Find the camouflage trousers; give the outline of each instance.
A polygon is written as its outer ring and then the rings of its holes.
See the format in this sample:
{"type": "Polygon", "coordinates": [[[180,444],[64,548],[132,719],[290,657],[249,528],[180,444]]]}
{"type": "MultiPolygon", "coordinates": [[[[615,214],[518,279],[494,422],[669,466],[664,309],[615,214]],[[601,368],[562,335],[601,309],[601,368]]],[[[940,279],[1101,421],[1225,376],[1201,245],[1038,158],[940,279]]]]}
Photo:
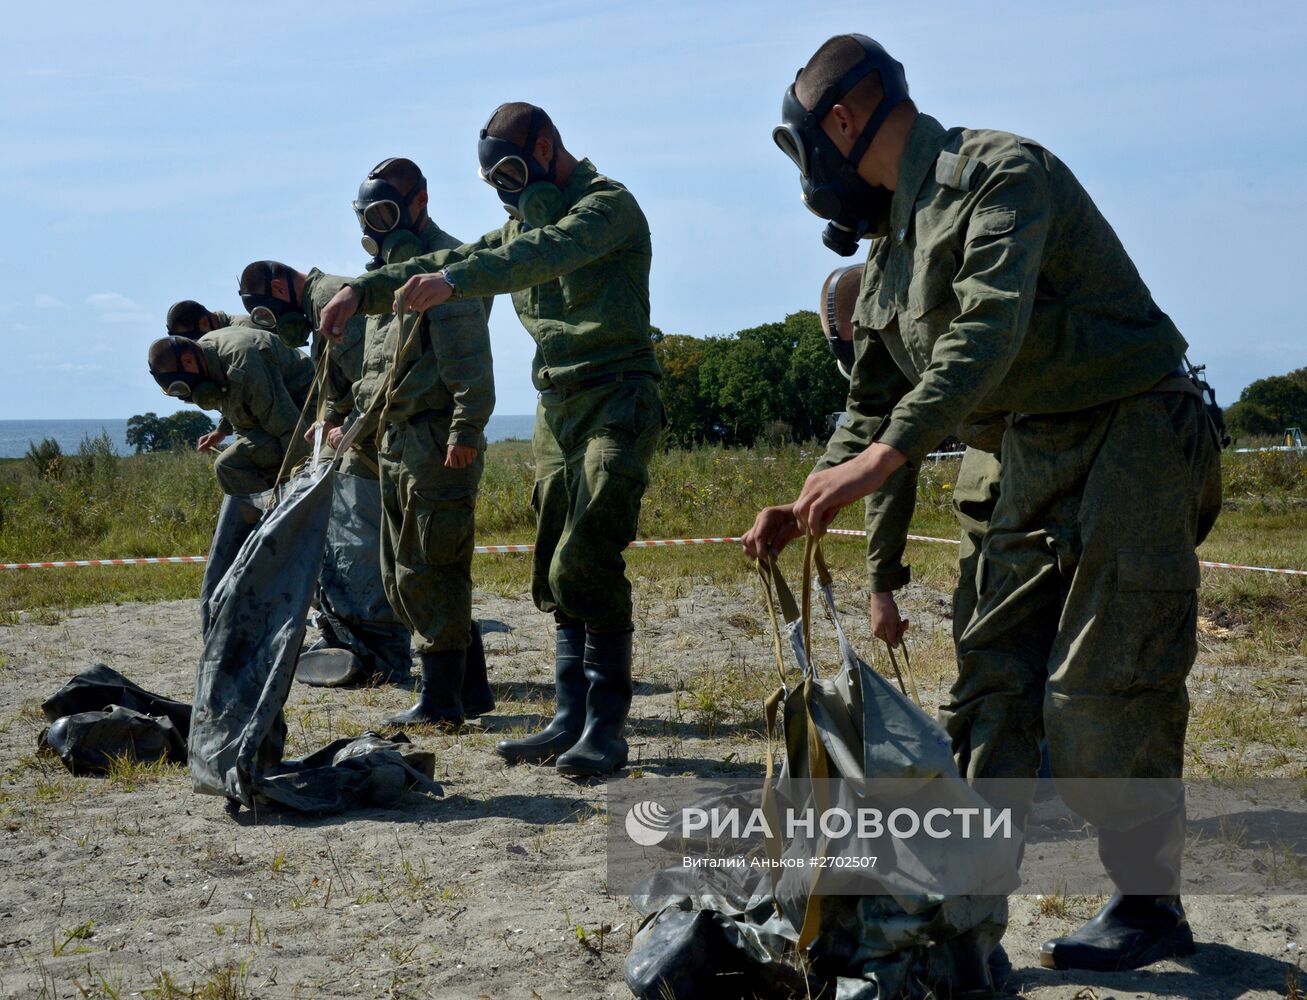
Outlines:
{"type": "Polygon", "coordinates": [[[383,584],[392,609],[412,633],[418,652],[432,652],[467,648],[471,640],[472,585],[471,566],[474,545],[475,507],[479,482],[484,468],[485,441],[479,441],[477,458],[467,468],[456,470],[444,468],[450,421],[450,415],[432,412],[387,429],[379,453],[382,502],[381,561],[383,584]]]}
{"type": "Polygon", "coordinates": [[[230,496],[246,496],[264,492],[274,487],[285,456],[285,445],[283,440],[259,428],[237,431],[233,441],[218,455],[214,465],[215,476],[223,493],[230,496]]]}
{"type": "Polygon", "coordinates": [[[532,595],[539,610],[553,613],[562,621],[582,622],[593,632],[625,631],[633,627],[631,588],[625,574],[623,551],[636,536],[641,499],[648,483],[648,467],[661,437],[664,413],[655,380],[638,377],[566,394],[542,392],[533,437],[536,478],[532,501],[537,517],[536,549],[533,556],[532,595]]]}
{"type": "MultiPolygon", "coordinates": [[[[1149,392],[1081,412],[1018,418],[1003,437],[1001,490],[982,546],[977,573],[978,604],[959,641],[959,675],[941,712],[962,774],[974,783],[1001,777],[1015,816],[1024,822],[1040,759],[1039,741],[1047,735],[1054,778],[1179,778],[1189,709],[1185,681],[1196,655],[1198,562],[1195,550],[1215,521],[1220,505],[1219,452],[1200,398],[1179,388],[1149,392]]],[[[1128,830],[1183,807],[1181,801],[1150,803],[1147,814],[1086,793],[1090,783],[1082,782],[1065,801],[1085,819],[1106,830],[1128,830]]]]}
{"type": "Polygon", "coordinates": [[[960,640],[962,633],[974,613],[977,601],[976,579],[984,534],[988,529],[999,494],[1001,466],[998,457],[979,449],[968,447],[964,453],[953,492],[952,507],[960,528],[959,574],[952,601],[953,634],[955,647],[960,640]]]}

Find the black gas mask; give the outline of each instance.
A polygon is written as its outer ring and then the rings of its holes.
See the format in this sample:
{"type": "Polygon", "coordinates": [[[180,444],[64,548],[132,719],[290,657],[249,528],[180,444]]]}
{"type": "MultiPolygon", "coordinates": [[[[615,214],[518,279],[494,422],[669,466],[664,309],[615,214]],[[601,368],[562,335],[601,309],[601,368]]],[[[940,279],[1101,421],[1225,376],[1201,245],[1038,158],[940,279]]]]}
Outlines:
{"type": "Polygon", "coordinates": [[[533,227],[539,227],[557,222],[564,210],[562,193],[557,184],[558,142],[553,142],[553,153],[548,167],[544,167],[536,160],[533,150],[548,117],[540,108],[533,108],[525,143],[521,145],[488,133],[489,120],[479,134],[478,153],[480,178],[493,187],[508,213],[533,227]]]}
{"type": "Polygon", "coordinates": [[[157,341],[150,347],[150,374],[166,395],[185,401],[194,403],[204,409],[218,409],[224,391],[209,375],[203,353],[193,340],[181,336],[171,336],[157,341]],[[200,372],[189,372],[184,370],[183,357],[190,352],[200,372]]]}
{"type": "Polygon", "coordinates": [[[240,297],[254,324],[261,328],[277,334],[279,338],[291,348],[303,347],[311,337],[312,325],[302,310],[295,288],[294,274],[272,261],[264,262],[264,286],[270,289],[264,293],[249,293],[240,290],[240,297]],[[283,300],[270,293],[271,281],[279,278],[285,281],[289,300],[283,300]]]}
{"type": "Polygon", "coordinates": [[[852,35],[863,47],[864,55],[842,78],[823,92],[811,110],[803,108],[792,83],[782,101],[782,123],[773,130],[773,140],[800,170],[803,203],[815,214],[829,222],[822,235],[824,245],[844,257],[854,254],[859,240],[886,234],[893,193],[883,187],[870,185],[857,174],[857,167],[890,112],[910,97],[903,69],[876,41],[862,35],[852,35]],[[822,129],[820,124],[833,107],[858,84],[872,73],[879,74],[884,95],[847,156],[843,155],[822,129]]]}
{"type": "Polygon", "coordinates": [[[172,305],[167,313],[166,328],[168,336],[180,336],[195,340],[217,328],[218,324],[213,314],[198,302],[191,300],[183,300],[172,305]],[[210,330],[203,330],[200,325],[206,319],[210,330]]]}
{"type": "Polygon", "coordinates": [[[369,271],[411,257],[417,250],[418,221],[411,212],[411,204],[418,194],[427,191],[427,181],[423,176],[406,196],[380,174],[397,158],[389,158],[374,166],[360,186],[357,198],[352,204],[363,233],[361,241],[363,248],[372,258],[365,267],[369,271]]]}

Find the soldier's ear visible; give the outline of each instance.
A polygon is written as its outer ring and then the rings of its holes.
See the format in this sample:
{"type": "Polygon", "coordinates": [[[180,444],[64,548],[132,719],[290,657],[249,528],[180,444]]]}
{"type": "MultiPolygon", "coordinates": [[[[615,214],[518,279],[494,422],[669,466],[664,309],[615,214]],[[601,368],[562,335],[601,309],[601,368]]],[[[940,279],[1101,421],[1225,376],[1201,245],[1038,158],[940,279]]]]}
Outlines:
{"type": "Polygon", "coordinates": [[[845,104],[837,104],[832,107],[830,114],[830,119],[841,137],[850,147],[860,132],[854,111],[845,104]]]}
{"type": "Polygon", "coordinates": [[[534,153],[542,166],[548,166],[553,156],[554,149],[554,145],[548,136],[541,135],[537,138],[534,153]]]}

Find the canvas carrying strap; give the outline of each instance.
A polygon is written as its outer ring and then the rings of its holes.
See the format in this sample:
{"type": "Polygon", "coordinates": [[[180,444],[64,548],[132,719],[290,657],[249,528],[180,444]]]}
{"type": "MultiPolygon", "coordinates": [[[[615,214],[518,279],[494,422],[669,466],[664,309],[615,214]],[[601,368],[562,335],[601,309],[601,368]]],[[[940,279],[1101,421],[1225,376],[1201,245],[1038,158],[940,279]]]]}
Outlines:
{"type": "MultiPolygon", "coordinates": [[[[390,409],[394,398],[397,368],[409,355],[413,347],[419,342],[422,325],[420,314],[406,312],[404,291],[395,294],[395,321],[398,326],[398,334],[392,359],[380,391],[375,395],[365,412],[355,419],[343,435],[332,460],[337,463],[354,443],[367,420],[380,404],[381,412],[376,433],[376,442],[379,450],[387,424],[390,409]]],[[[301,413],[277,479],[279,486],[290,473],[289,458],[305,426],[305,419],[316,399],[316,417],[319,433],[325,419],[327,404],[324,390],[332,345],[329,340],[316,366],[312,387],[301,413]]],[[[313,457],[316,463],[318,449],[315,445],[313,457]]]]}
{"type": "MultiPolygon", "coordinates": [[[[817,677],[811,642],[811,596],[814,569],[819,564],[828,587],[830,575],[820,554],[820,541],[809,537],[805,545],[803,585],[801,603],[797,601],[775,565],[775,560],[759,561],[757,565],[773,630],[773,646],[780,686],[765,702],[767,747],[762,807],[770,835],[764,839],[764,850],[772,866],[769,870],[774,900],[779,887],[779,861],[783,853],[774,788],[775,728],[788,694],[786,682],[778,603],[787,623],[798,621],[802,638],[803,714],[797,720],[802,726],[810,779],[812,783],[814,806],[819,814],[826,809],[827,797],[823,782],[831,776],[828,754],[811,711],[811,702],[817,677]]],[[[821,919],[821,898],[817,889],[823,868],[814,868],[802,925],[799,929],[798,947],[805,950],[817,936],[821,919]]],[[[818,844],[819,853],[825,841],[824,837],[818,844]]],[[[789,735],[787,731],[786,742],[788,751],[789,735]]]]}
{"type": "Polygon", "coordinates": [[[395,321],[398,331],[391,363],[383,386],[371,403],[368,410],[369,415],[379,401],[384,400],[376,432],[376,447],[380,452],[397,386],[399,365],[406,360],[414,347],[421,343],[424,324],[422,313],[406,313],[405,295],[402,289],[395,296],[395,321]]]}
{"type": "Polygon", "coordinates": [[[322,425],[326,411],[326,398],[325,389],[331,346],[329,341],[317,362],[309,392],[302,407],[288,446],[285,451],[276,479],[275,488],[280,486],[289,478],[295,467],[291,462],[291,458],[298,450],[301,436],[306,428],[306,418],[311,411],[316,411],[316,416],[319,438],[310,457],[316,460],[322,425]]]}
{"type": "MultiPolygon", "coordinates": [[[[833,598],[833,578],[825,562],[821,547],[818,543],[813,549],[812,557],[819,586],[831,620],[835,628],[845,662],[851,665],[857,661],[844,629],[833,598]]],[[[902,693],[913,700],[920,709],[922,703],[910,660],[910,653],[906,642],[901,643],[903,665],[901,669],[893,647],[886,640],[884,644],[896,679],[902,693]]]]}
{"type": "MultiPolygon", "coordinates": [[[[395,297],[395,322],[398,326],[398,334],[390,365],[381,386],[370,402],[366,410],[353,421],[345,432],[336,450],[335,460],[339,461],[354,444],[368,420],[380,406],[381,411],[376,432],[376,445],[380,450],[395,392],[396,371],[400,363],[405,360],[418,339],[421,316],[406,312],[404,294],[402,290],[395,297]],[[410,318],[415,319],[413,323],[405,322],[410,318]]],[[[379,472],[377,465],[360,452],[356,457],[360,459],[375,472],[379,472]]],[[[325,401],[322,409],[325,416],[325,401]]]]}

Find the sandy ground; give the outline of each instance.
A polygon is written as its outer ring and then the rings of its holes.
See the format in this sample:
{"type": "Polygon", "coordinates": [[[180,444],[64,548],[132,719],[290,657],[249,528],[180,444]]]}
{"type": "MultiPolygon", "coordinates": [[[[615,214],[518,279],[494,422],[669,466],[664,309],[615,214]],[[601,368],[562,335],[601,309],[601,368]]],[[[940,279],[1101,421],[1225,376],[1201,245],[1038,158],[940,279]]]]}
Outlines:
{"type": "MultiPolygon", "coordinates": [[[[622,964],[639,917],[624,898],[606,893],[604,789],[570,783],[549,768],[507,767],[490,752],[495,737],[536,725],[552,692],[551,624],[525,600],[477,596],[501,709],[480,730],[453,737],[418,730],[415,741],[437,751],[444,799],[410,795],[399,808],[318,820],[230,818],[219,799],[194,795],[182,769],[116,780],[71,777],[57,761],[34,754],[40,702],[79,669],[101,660],[152,690],[189,701],[200,646],[194,602],[95,607],[0,629],[0,873],[0,997],[165,996],[251,997],[623,997],[622,964]]],[[[651,774],[761,775],[760,706],[755,694],[772,686],[769,638],[752,588],[718,588],[686,579],[672,592],[641,584],[632,756],[651,774]]],[[[1038,943],[1079,923],[1099,901],[1074,897],[1053,908],[1030,897],[1017,897],[1006,942],[1023,995],[1040,998],[1172,997],[1202,1000],[1285,996],[1307,907],[1303,897],[1190,898],[1190,917],[1202,946],[1194,958],[1129,974],[1051,973],[1037,968],[1038,943]]],[[[293,753],[366,728],[411,699],[404,689],[319,692],[296,685],[288,711],[293,753]]],[[[946,656],[945,601],[937,594],[910,589],[906,599],[917,627],[946,656]]]]}

